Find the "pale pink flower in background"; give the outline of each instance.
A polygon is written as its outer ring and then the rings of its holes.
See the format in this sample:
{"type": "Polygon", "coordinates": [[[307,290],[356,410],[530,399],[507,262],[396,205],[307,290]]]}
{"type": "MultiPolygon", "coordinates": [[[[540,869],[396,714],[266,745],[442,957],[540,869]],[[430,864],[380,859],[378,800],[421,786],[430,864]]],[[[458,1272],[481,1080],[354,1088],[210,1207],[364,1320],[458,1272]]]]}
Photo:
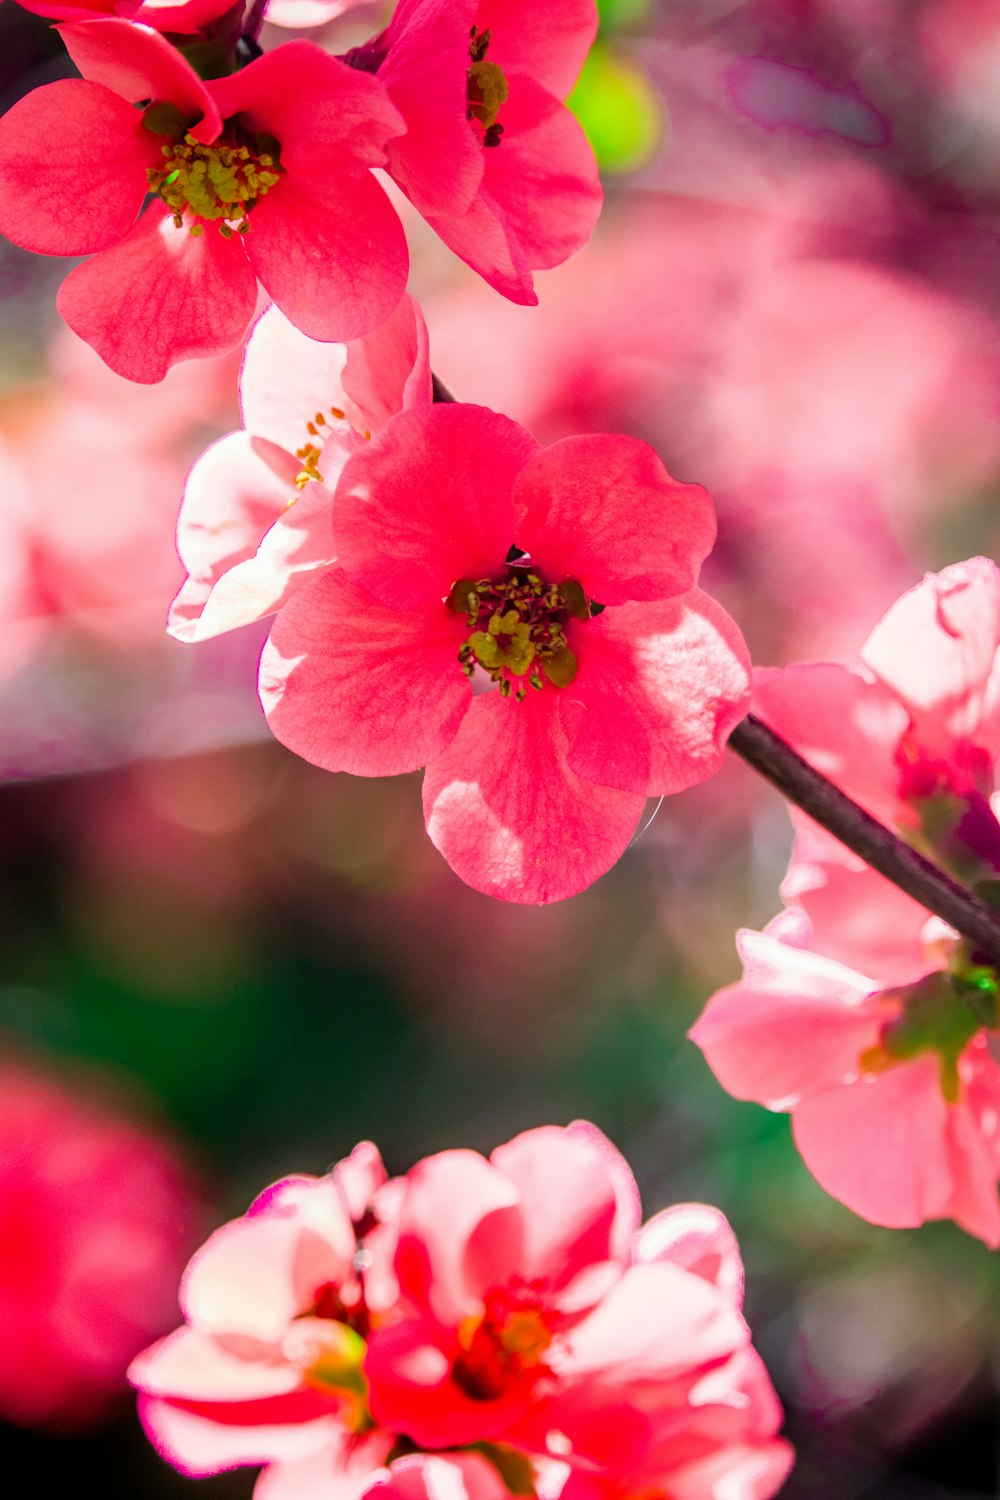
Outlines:
{"type": "Polygon", "coordinates": [[[244,430],[221,438],[195,463],[187,479],[178,523],[177,549],[189,575],[170,608],[169,629],[178,639],[195,642],[257,620],[278,610],[307,577],[333,564],[332,495],[343,466],[395,412],[430,405],[432,391],[426,328],[418,305],[406,295],[392,316],[370,334],[345,345],[318,343],[306,337],[273,305],[260,316],[248,339],[239,386],[244,430]]]}
{"type": "Polygon", "coordinates": [[[169,1325],[181,1268],[198,1234],[202,1212],[190,1171],[174,1147],[151,1126],[127,1118],[93,1087],[81,1088],[8,1060],[0,1070],[0,1418],[19,1425],[66,1430],[80,1428],[104,1416],[126,1391],[125,1370],[137,1350],[169,1325]]]}

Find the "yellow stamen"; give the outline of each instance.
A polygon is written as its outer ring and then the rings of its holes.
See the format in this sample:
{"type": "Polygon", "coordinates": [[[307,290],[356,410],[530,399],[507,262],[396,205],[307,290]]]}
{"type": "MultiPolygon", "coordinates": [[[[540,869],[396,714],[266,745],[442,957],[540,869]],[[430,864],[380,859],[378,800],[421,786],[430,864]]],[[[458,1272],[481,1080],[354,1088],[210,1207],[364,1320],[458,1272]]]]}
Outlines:
{"type": "Polygon", "coordinates": [[[246,233],[249,228],[248,210],[279,181],[282,170],[278,157],[277,143],[265,138],[248,137],[252,144],[227,142],[225,137],[210,145],[199,143],[188,131],[181,140],[162,146],[163,166],[147,168],[147,180],[151,191],[157,193],[172,212],[175,225],[182,228],[185,212],[191,213],[197,221],[191,227],[191,234],[201,233],[203,220],[221,220],[220,231],[228,239],[235,232],[246,233]]]}

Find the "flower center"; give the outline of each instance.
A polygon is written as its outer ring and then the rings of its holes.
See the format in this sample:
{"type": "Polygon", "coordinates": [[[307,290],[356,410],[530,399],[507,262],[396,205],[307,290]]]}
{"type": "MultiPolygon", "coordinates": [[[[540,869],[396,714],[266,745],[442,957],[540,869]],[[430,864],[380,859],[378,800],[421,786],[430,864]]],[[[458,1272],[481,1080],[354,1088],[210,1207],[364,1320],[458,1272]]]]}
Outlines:
{"type": "Polygon", "coordinates": [[[942,1095],[950,1103],[956,1103],[962,1091],[958,1060],[982,1027],[994,1028],[1000,1018],[998,1007],[998,976],[990,966],[977,962],[960,943],[952,955],[949,971],[938,971],[898,990],[885,992],[885,997],[900,1001],[899,1013],[882,1027],[879,1042],[864,1053],[859,1061],[864,1072],[877,1072],[925,1054],[937,1054],[942,1095]]]}
{"type": "Polygon", "coordinates": [[[500,144],[503,128],[497,119],[500,108],[508,98],[509,90],[507,79],[501,67],[486,60],[491,34],[488,28],[480,34],[474,25],[470,33],[470,63],[467,73],[467,118],[471,121],[476,120],[483,128],[482,145],[492,148],[500,144]]]}
{"type": "Polygon", "coordinates": [[[540,691],[547,681],[552,687],[563,688],[575,679],[578,662],[567,641],[568,619],[588,620],[591,611],[581,585],[574,579],[551,585],[526,563],[508,563],[508,576],[499,580],[457,580],[445,603],[454,613],[465,614],[471,633],[457,653],[464,672],[471,678],[478,663],[498,685],[501,695],[523,700],[528,686],[540,691]]]}
{"type": "MultiPolygon", "coordinates": [[[[221,220],[219,232],[228,239],[235,231],[243,235],[250,229],[248,210],[278,182],[282,173],[279,142],[271,136],[245,131],[236,120],[227,122],[222,137],[212,144],[199,143],[189,131],[162,147],[163,165],[147,168],[148,189],[157,194],[172,212],[175,225],[182,228],[185,209],[190,211],[198,221],[191,226],[191,234],[201,234],[204,220],[221,220]]],[[[154,104],[144,115],[144,121],[156,132],[162,107],[154,104]]]]}
{"type": "Polygon", "coordinates": [[[532,1287],[500,1287],[486,1293],[483,1316],[465,1319],[457,1331],[461,1352],[454,1366],[454,1379],[474,1400],[496,1400],[515,1384],[534,1381],[548,1372],[543,1357],[554,1338],[549,1315],[532,1287]]]}
{"type": "MultiPolygon", "coordinates": [[[[302,463],[302,468],[295,478],[295,486],[299,491],[311,482],[323,482],[323,476],[318,467],[323,445],[332,434],[333,430],[324,412],[317,412],[311,421],[306,424],[307,432],[318,442],[308,442],[298,449],[295,455],[302,463]]],[[[329,412],[334,421],[342,422],[346,420],[344,411],[336,407],[330,407],[329,412]]]]}

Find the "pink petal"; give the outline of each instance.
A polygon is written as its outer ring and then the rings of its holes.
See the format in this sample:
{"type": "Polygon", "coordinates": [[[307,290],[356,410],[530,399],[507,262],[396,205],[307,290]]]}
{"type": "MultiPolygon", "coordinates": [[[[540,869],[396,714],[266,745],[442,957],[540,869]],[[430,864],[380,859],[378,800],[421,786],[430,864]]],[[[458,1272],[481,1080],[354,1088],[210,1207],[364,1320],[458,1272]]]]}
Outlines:
{"type": "Polygon", "coordinates": [[[385,1472],[382,1466],[392,1443],[391,1435],[375,1431],[364,1438],[349,1438],[341,1432],[322,1452],[301,1461],[270,1465],[259,1478],[253,1492],[253,1500],[358,1500],[385,1472]]]}
{"type": "Polygon", "coordinates": [[[463,214],[426,214],[427,222],[449,248],[492,286],[510,300],[521,305],[535,306],[538,301],[529,264],[515,234],[508,228],[505,213],[483,187],[463,214]]]}
{"type": "Polygon", "coordinates": [[[857,1077],[862,1053],[877,1042],[885,1016],[877,1004],[864,1004],[873,987],[871,981],[832,961],[781,944],[763,934],[741,933],[748,968],[743,982],[726,987],[715,994],[688,1035],[701,1049],[721,1085],[737,1098],[754,1100],[773,1108],[787,1108],[789,1103],[857,1077]]]}
{"type": "Polygon", "coordinates": [[[598,13],[594,0],[548,0],[543,9],[531,0],[481,0],[475,19],[480,32],[488,28],[491,35],[488,58],[501,66],[507,74],[528,75],[559,98],[564,98],[573,86],[597,33],[598,13]]]}
{"type": "Polygon", "coordinates": [[[388,170],[422,214],[465,212],[483,180],[483,154],[466,118],[466,80],[469,63],[469,32],[477,0],[422,0],[418,5],[404,2],[397,7],[384,39],[389,51],[378,75],[406,123],[406,133],[388,144],[388,170]]]}
{"type": "MultiPolygon", "coordinates": [[[[244,1465],[297,1460],[322,1451],[335,1437],[340,1426],[333,1414],[315,1416],[315,1408],[322,1399],[317,1392],[305,1392],[298,1400],[301,1411],[312,1410],[310,1416],[288,1421],[267,1416],[268,1403],[257,1403],[258,1411],[248,1402],[243,1410],[244,1422],[228,1424],[209,1415],[207,1411],[191,1411],[158,1398],[140,1397],[139,1414],[147,1435],[160,1455],[186,1475],[201,1477],[244,1465]]],[[[294,1410],[286,1401],[285,1410],[294,1410]]]]}
{"type": "Polygon", "coordinates": [[[226,240],[210,226],[198,237],[175,227],[167,210],[151,207],[121,242],[74,269],[61,286],[56,303],[63,318],[120,376],[143,383],[155,383],[178,360],[224,352],[240,340],[252,314],[256,299],[256,281],[243,252],[241,237],[226,240]]]}
{"type": "Polygon", "coordinates": [[[259,692],[271,729],[279,740],[302,757],[327,770],[345,770],[362,775],[388,775],[414,770],[440,754],[453,738],[468,708],[471,688],[456,658],[465,628],[464,621],[444,610],[429,619],[422,611],[391,609],[352,587],[346,575],[338,570],[310,581],[291,598],[277,618],[261,659],[259,692]]]}
{"type": "Polygon", "coordinates": [[[572,646],[580,666],[575,680],[559,694],[560,717],[568,737],[568,765],[585,780],[647,795],[671,794],[703,780],[720,769],[728,735],[745,714],[750,692],[750,662],[746,646],[736,624],[709,596],[696,589],[678,600],[613,606],[573,634],[572,646]]]}
{"type": "Polygon", "coordinates": [[[561,103],[527,76],[510,78],[510,96],[499,113],[505,131],[498,147],[484,148],[485,166],[482,188],[528,265],[538,270],[559,266],[587,242],[596,225],[604,201],[595,155],[578,121],[561,103]]]}
{"type": "Polygon", "coordinates": [[[384,602],[404,610],[415,606],[464,624],[464,618],[445,610],[443,602],[457,580],[499,576],[514,538],[514,515],[510,496],[517,473],[538,445],[518,424],[483,408],[457,404],[404,413],[388,423],[365,450],[347,464],[337,490],[334,531],[339,556],[353,580],[384,602]]]}
{"type": "Polygon", "coordinates": [[[924,933],[930,914],[910,897],[847,852],[844,862],[792,862],[781,888],[782,899],[802,909],[810,921],[805,944],[812,951],[842,963],[888,986],[916,980],[934,966],[925,953],[924,933]]]}
{"type": "Polygon", "coordinates": [[[553,580],[576,579],[590,598],[606,605],[629,601],[660,599],[688,592],[694,586],[701,563],[715,540],[715,518],[711,500],[702,487],[673,481],[652,447],[637,438],[589,434],[565,439],[538,452],[519,475],[513,499],[519,515],[515,542],[530,553],[533,562],[553,580]]]}
{"type": "Polygon", "coordinates": [[[360,418],[360,430],[374,433],[399,411],[428,407],[432,399],[432,383],[427,328],[419,305],[408,295],[404,295],[397,308],[383,324],[348,345],[343,380],[345,394],[360,418]]]}
{"type": "Polygon", "coordinates": [[[323,340],[345,340],[367,333],[390,315],[404,293],[408,268],[408,252],[400,220],[381,186],[369,175],[334,174],[328,165],[321,184],[289,171],[271,191],[253,206],[250,231],[245,237],[246,252],[258,278],[287,317],[310,337],[323,340]]]}
{"type": "Polygon", "coordinates": [[[453,1149],[422,1160],[408,1174],[400,1215],[396,1268],[402,1294],[419,1308],[427,1308],[441,1326],[456,1327],[466,1315],[479,1310],[482,1294],[495,1285],[503,1285],[520,1267],[522,1226],[517,1187],[504,1174],[473,1151],[453,1149]]]}
{"type": "MultiPolygon", "coordinates": [[[[975,1083],[965,1098],[949,1110],[946,1132],[951,1168],[953,1188],[947,1212],[959,1225],[994,1249],[1000,1246],[1000,1200],[997,1193],[1000,1161],[982,1128],[975,1083]]],[[[992,1098],[989,1105],[993,1122],[997,1117],[1000,1071],[992,1061],[986,1063],[993,1076],[992,1098]]]]}
{"type": "Polygon", "coordinates": [[[667,1381],[725,1357],[748,1343],[748,1329],[731,1299],[706,1280],[666,1261],[635,1266],[626,1272],[597,1309],[573,1329],[564,1357],[559,1362],[559,1372],[575,1383],[597,1375],[612,1389],[640,1381],[667,1381]]]}
{"type": "Polygon", "coordinates": [[[551,700],[556,690],[543,690],[520,703],[491,694],[475,700],[450,748],[427,769],[424,782],[424,808],[429,836],[457,874],[473,888],[504,900],[542,904],[577,893],[605,873],[626,849],[645,804],[643,797],[591,784],[576,777],[567,765],[565,739],[551,700]]]}
{"type": "Polygon", "coordinates": [[[415,1454],[397,1460],[369,1486],[366,1493],[373,1500],[510,1500],[509,1493],[495,1465],[476,1454],[455,1453],[443,1455],[415,1454]]]}
{"type": "Polygon", "coordinates": [[[711,1282],[729,1295],[738,1308],[742,1303],[744,1280],[743,1266],[736,1237],[724,1215],[716,1208],[698,1203],[674,1205],[656,1215],[638,1231],[635,1241],[635,1258],[640,1263],[667,1260],[711,1282]]]}
{"type": "Polygon", "coordinates": [[[285,1394],[300,1387],[301,1373],[290,1364],[240,1358],[228,1352],[218,1340],[184,1326],[138,1356],[129,1368],[128,1377],[132,1384],[147,1395],[202,1401],[232,1402],[254,1400],[285,1394]]]}
{"type": "Polygon", "coordinates": [[[769,1500],[778,1493],[793,1465],[796,1456],[790,1444],[780,1439],[758,1444],[732,1444],[671,1474],[670,1479],[671,1500],[769,1500]]]}
{"type": "Polygon", "coordinates": [[[611,1238],[619,1206],[616,1180],[609,1170],[606,1152],[592,1144],[588,1136],[553,1127],[543,1127],[521,1134],[491,1153],[491,1163],[516,1186],[519,1197],[523,1238],[518,1269],[527,1281],[538,1279],[554,1289],[562,1288],[588,1266],[613,1258],[611,1238]]]}
{"type": "Polygon", "coordinates": [[[301,182],[301,191],[328,188],[332,197],[340,190],[341,178],[357,176],[361,169],[386,164],[385,141],[404,132],[405,125],[378,78],[352,68],[308,40],[294,40],[279,45],[238,72],[206,84],[224,119],[238,114],[249,129],[264,132],[279,139],[282,166],[301,182]]]}
{"type": "Polygon", "coordinates": [[[36,253],[73,255],[100,250],[119,241],[135,221],[147,193],[146,167],[157,160],[158,142],[146,131],[136,110],[102,86],[72,78],[38,88],[17,102],[0,120],[0,230],[20,246],[36,253]]]}
{"type": "Polygon", "coordinates": [[[178,518],[177,547],[180,558],[189,573],[212,584],[227,567],[254,554],[263,533],[280,517],[294,493],[294,479],[299,467],[286,451],[264,441],[252,439],[247,432],[230,433],[209,446],[190,469],[178,518]]]}
{"type": "Polygon", "coordinates": [[[908,1228],[947,1214],[953,1185],[946,1135],[949,1108],[940,1091],[938,1059],[933,1056],[924,1056],[838,1088],[830,1088],[802,1102],[793,1113],[794,1139],[807,1167],[827,1192],[868,1221],[894,1228],[908,1228]]]}
{"type": "Polygon", "coordinates": [[[342,379],[347,353],[342,343],[322,342],[307,337],[274,304],[267,307],[254,323],[247,340],[240,377],[240,399],[243,424],[252,435],[262,437],[293,454],[306,443],[318,443],[306,426],[321,412],[333,426],[330,405],[341,407],[343,399],[342,379]]]}
{"type": "Polygon", "coordinates": [[[131,104],[148,100],[171,102],[198,121],[189,128],[200,142],[215,141],[222,127],[222,118],[213,103],[209,90],[183,56],[156,30],[119,17],[105,17],[100,19],[69,22],[56,27],[74,63],[86,80],[103,85],[131,104]]]}

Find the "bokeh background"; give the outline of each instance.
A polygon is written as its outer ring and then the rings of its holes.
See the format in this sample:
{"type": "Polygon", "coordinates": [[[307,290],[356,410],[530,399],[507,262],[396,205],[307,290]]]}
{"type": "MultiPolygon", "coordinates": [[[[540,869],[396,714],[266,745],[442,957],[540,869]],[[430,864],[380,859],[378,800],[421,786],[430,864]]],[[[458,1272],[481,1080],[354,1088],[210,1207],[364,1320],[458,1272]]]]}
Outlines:
{"type": "MultiPolygon", "coordinates": [[[[174,1474],[144,1442],[122,1374],[131,1353],[176,1322],[176,1281],[192,1246],[278,1175],[324,1170],[363,1136],[377,1140],[392,1171],[446,1145],[489,1148],[531,1124],[592,1118],[633,1163],[648,1211],[688,1198],[718,1203],[735,1224],[748,1264],[748,1317],[783,1399],[799,1458],[787,1499],[945,1500],[998,1494],[998,1269],[993,1255],[948,1223],[901,1235],[864,1224],[819,1191],[795,1156],[786,1119],[725,1097],[684,1033],[713,989],[737,976],[733,932],[771,916],[791,835],[781,802],[736,761],[710,784],[651,809],[626,858],[590,892],[552,909],[503,907],[460,885],[424,836],[417,776],[378,782],[322,774],[269,740],[254,693],[260,630],[191,648],[164,637],[164,611],[181,577],[172,531],[186,468],[210,439],[236,425],[237,356],[178,367],[159,388],[128,387],[58,323],[53,294],[66,265],[1,245],[0,264],[0,1463],[30,1465],[35,1493],[234,1500],[251,1494],[250,1471],[194,1482],[174,1474]]],[[[1000,9],[995,0],[601,0],[602,32],[573,100],[606,170],[608,208],[591,245],[563,269],[539,277],[540,308],[515,309],[474,279],[410,216],[414,290],[425,306],[435,367],[460,398],[487,403],[527,423],[542,441],[583,430],[632,432],[654,443],[675,475],[709,485],[721,527],[706,582],[742,625],[758,664],[850,657],[886,606],[927,569],[998,547],[1000,516],[1000,9]]],[[[71,69],[46,22],[0,2],[0,107],[71,69]]],[[[383,22],[375,4],[310,35],[341,52],[383,22]]]]}

